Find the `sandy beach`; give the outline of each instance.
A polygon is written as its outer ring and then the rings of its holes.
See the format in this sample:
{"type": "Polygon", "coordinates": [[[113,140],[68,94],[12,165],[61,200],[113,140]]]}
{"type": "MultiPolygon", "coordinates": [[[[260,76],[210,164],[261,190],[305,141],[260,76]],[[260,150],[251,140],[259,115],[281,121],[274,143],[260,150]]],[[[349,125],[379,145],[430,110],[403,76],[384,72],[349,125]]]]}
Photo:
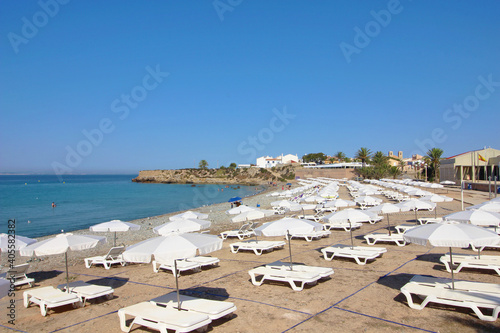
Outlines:
{"type": "MultiPolygon", "coordinates": [[[[374,246],[387,248],[387,253],[365,265],[358,265],[351,259],[336,259],[326,262],[319,249],[338,243],[350,244],[349,232],[333,230],[331,236],[310,242],[292,239],[293,261],[309,265],[333,268],[335,274],[315,285],[307,286],[301,291],[294,291],[286,283],[266,283],[258,287],[252,284],[248,272],[252,268],[279,260],[289,260],[288,246],[259,256],[249,252],[231,253],[229,246],[235,239],[225,240],[222,249],[210,255],[221,259],[218,267],[204,269],[200,273],[182,273],[179,279],[181,292],[200,297],[233,302],[237,308],[232,317],[213,321],[209,326],[209,332],[414,332],[500,332],[500,323],[479,320],[471,310],[457,307],[430,305],[419,311],[410,308],[399,289],[416,274],[451,278],[439,259],[448,249],[427,247],[411,244],[402,247],[389,243],[378,243],[374,246]]],[[[70,253],[68,257],[71,282],[81,280],[115,288],[114,298],[109,300],[100,299],[75,310],[69,305],[49,310],[47,317],[41,316],[39,306],[23,307],[22,292],[29,289],[26,285],[16,292],[15,326],[8,323],[7,309],[10,297],[1,298],[0,303],[3,313],[0,323],[3,331],[17,330],[23,332],[121,332],[117,312],[121,308],[152,299],[175,290],[175,277],[169,272],[154,273],[151,264],[131,264],[124,267],[117,265],[106,271],[102,266],[86,268],[82,258],[105,254],[112,244],[114,234],[96,233],[83,230],[75,232],[108,236],[108,243],[89,250],[70,253]]],[[[37,287],[56,286],[65,282],[64,256],[43,257],[41,261],[32,261],[29,276],[35,278],[37,287]]],[[[142,226],[139,232],[117,233],[117,243],[129,245],[153,236],[153,228],[166,222],[173,213],[134,221],[142,226]]],[[[214,234],[237,227],[224,212],[231,207],[227,202],[193,210],[209,214],[212,225],[209,233],[214,234]]],[[[493,283],[498,283],[500,276],[493,271],[465,269],[455,275],[455,279],[493,283]]],[[[438,203],[437,217],[461,210],[460,191],[456,189],[440,189],[437,193],[454,197],[454,202],[438,203]]],[[[361,228],[353,231],[355,245],[368,246],[362,235],[387,231],[386,218],[375,224],[364,223],[361,228]]],[[[268,208],[276,198],[265,195],[277,188],[271,188],[267,192],[243,199],[244,204],[268,208]]],[[[488,200],[488,192],[465,191],[465,207],[488,200]]],[[[414,222],[414,212],[391,214],[391,225],[414,222]]],[[[351,199],[345,187],[340,187],[340,198],[351,199]]],[[[131,332],[153,332],[141,326],[134,326],[131,332]]],[[[472,254],[472,249],[454,249],[457,253],[472,254]]],[[[419,212],[419,217],[433,217],[434,213],[419,212]]],[[[499,254],[494,250],[484,250],[484,254],[499,254]]],[[[265,240],[283,240],[283,237],[271,237],[265,240]]],[[[18,263],[26,262],[27,257],[20,257],[18,263]]],[[[274,220],[281,217],[274,216],[262,221],[274,220]]]]}

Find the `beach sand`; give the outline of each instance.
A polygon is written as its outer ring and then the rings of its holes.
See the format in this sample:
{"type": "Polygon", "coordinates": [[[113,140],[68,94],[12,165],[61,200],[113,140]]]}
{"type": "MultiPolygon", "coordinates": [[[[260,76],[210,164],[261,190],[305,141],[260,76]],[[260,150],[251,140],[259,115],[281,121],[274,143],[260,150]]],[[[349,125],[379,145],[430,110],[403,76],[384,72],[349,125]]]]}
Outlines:
{"type": "MultiPolygon", "coordinates": [[[[230,253],[229,244],[238,240],[230,239],[224,241],[223,249],[210,254],[220,259],[219,267],[205,269],[197,273],[182,273],[179,279],[180,288],[197,296],[233,302],[238,308],[232,318],[213,321],[209,327],[209,332],[404,332],[420,331],[441,332],[500,332],[500,321],[488,322],[479,320],[470,309],[431,305],[419,311],[410,308],[399,289],[415,274],[451,278],[438,258],[449,249],[427,247],[411,244],[401,247],[388,243],[378,243],[374,246],[387,248],[387,253],[362,267],[349,259],[324,260],[320,252],[321,248],[339,243],[350,244],[349,232],[332,230],[331,236],[314,241],[292,240],[293,261],[313,266],[332,267],[335,273],[330,278],[296,292],[286,283],[265,283],[260,286],[252,285],[248,271],[254,267],[279,260],[289,260],[287,247],[257,256],[252,252],[230,253]]],[[[23,307],[22,292],[29,289],[26,285],[16,292],[15,327],[8,323],[7,308],[10,297],[0,298],[0,307],[4,313],[0,320],[0,330],[8,332],[10,328],[26,332],[121,332],[117,312],[121,308],[154,298],[175,290],[175,278],[168,272],[153,273],[151,264],[131,264],[124,267],[117,265],[106,271],[102,266],[85,268],[83,258],[106,253],[113,241],[113,234],[90,233],[87,229],[75,233],[106,235],[110,243],[89,250],[69,253],[70,279],[111,286],[116,290],[112,300],[99,300],[78,309],[67,306],[51,309],[46,317],[41,316],[39,306],[23,307]]],[[[37,286],[56,286],[65,282],[64,255],[43,258],[31,264],[29,277],[35,277],[37,286]]],[[[117,233],[117,242],[129,245],[153,236],[152,228],[166,222],[171,214],[134,221],[142,225],[140,232],[117,233]]],[[[232,224],[224,211],[231,207],[227,203],[194,209],[208,214],[212,224],[210,233],[215,234],[238,227],[240,224],[232,224]]],[[[455,279],[495,283],[499,283],[500,277],[494,271],[466,269],[455,275],[455,279]]],[[[385,219],[375,224],[364,223],[362,227],[353,232],[355,245],[366,246],[363,235],[373,232],[386,232],[387,223],[385,219]]],[[[263,194],[243,199],[244,204],[268,208],[275,197],[267,197],[263,194]]],[[[466,206],[479,203],[488,199],[488,193],[466,191],[465,198],[466,206]]],[[[460,200],[447,203],[439,203],[437,214],[442,216],[461,209],[460,200]]],[[[414,212],[391,214],[391,225],[414,222],[414,212]]],[[[455,189],[437,191],[459,200],[460,192],[455,189]]],[[[134,326],[132,332],[153,332],[141,326],[134,326]]],[[[341,187],[340,198],[350,199],[345,187],[341,187]]],[[[434,212],[419,212],[419,217],[434,217],[434,212]]],[[[469,249],[453,249],[458,253],[474,253],[469,249]]],[[[494,250],[484,250],[484,254],[500,254],[494,250]]],[[[265,240],[283,240],[283,237],[270,237],[265,240]]],[[[18,258],[19,264],[28,258],[18,258]]]]}

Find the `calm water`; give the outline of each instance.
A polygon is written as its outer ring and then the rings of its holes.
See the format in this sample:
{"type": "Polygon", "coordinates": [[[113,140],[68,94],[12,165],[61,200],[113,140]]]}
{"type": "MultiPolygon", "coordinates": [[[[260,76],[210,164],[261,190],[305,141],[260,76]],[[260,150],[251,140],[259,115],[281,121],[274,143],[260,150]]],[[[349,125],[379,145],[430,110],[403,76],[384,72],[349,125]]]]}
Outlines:
{"type": "Polygon", "coordinates": [[[60,182],[55,175],[31,175],[27,176],[0,176],[0,232],[7,232],[7,219],[16,219],[16,234],[29,237],[38,237],[61,232],[88,228],[91,225],[115,219],[126,221],[188,209],[216,203],[226,202],[229,198],[237,196],[243,197],[257,193],[255,187],[241,186],[237,190],[234,185],[227,189],[222,185],[199,185],[195,186],[175,184],[144,184],[130,182],[138,175],[81,175],[65,176],[64,182],[60,182]],[[56,202],[56,207],[52,209],[52,202],[56,202]],[[222,187],[225,191],[219,191],[222,187]]]}

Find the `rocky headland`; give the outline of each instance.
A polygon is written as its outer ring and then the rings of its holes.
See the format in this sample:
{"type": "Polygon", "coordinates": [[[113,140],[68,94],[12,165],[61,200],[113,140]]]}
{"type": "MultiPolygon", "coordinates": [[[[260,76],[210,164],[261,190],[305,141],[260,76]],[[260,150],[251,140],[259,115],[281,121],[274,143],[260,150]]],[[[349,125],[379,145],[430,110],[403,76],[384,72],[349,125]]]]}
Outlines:
{"type": "Polygon", "coordinates": [[[267,184],[270,182],[287,182],[295,179],[295,169],[291,166],[284,166],[284,167],[268,169],[252,167],[250,168],[236,168],[202,169],[188,169],[166,170],[146,170],[140,171],[138,177],[131,180],[135,182],[150,183],[165,183],[188,184],[231,184],[250,185],[267,184]]]}

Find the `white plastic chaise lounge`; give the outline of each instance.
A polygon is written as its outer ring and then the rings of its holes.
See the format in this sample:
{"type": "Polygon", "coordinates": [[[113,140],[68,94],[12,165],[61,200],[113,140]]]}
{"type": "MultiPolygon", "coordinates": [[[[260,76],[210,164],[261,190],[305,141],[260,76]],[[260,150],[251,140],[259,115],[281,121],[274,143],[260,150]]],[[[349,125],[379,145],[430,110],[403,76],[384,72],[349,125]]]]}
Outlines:
{"type": "MultiPolygon", "coordinates": [[[[87,283],[83,281],[77,281],[69,283],[69,289],[70,293],[76,294],[80,299],[84,308],[87,300],[95,299],[104,296],[108,300],[113,298],[114,289],[111,287],[92,284],[87,283]]],[[[57,288],[63,291],[66,291],[67,285],[65,284],[60,284],[57,288]]]]}
{"type": "Polygon", "coordinates": [[[438,281],[433,281],[431,277],[423,277],[425,281],[420,281],[414,277],[411,281],[404,285],[400,290],[406,297],[409,307],[414,309],[421,310],[429,303],[436,303],[438,304],[469,308],[477,315],[479,319],[487,321],[495,321],[498,317],[500,310],[500,295],[499,291],[500,285],[487,283],[464,281],[455,281],[455,289],[450,289],[450,284],[442,283],[438,281]],[[488,311],[485,314],[484,310],[488,311]]]}
{"type": "Polygon", "coordinates": [[[196,257],[188,258],[181,261],[193,262],[199,264],[201,268],[205,267],[214,266],[218,266],[220,261],[219,258],[215,257],[203,256],[194,256],[196,257]]]}
{"type": "MultiPolygon", "coordinates": [[[[477,292],[488,293],[494,295],[500,295],[500,284],[487,283],[481,282],[462,280],[454,280],[455,290],[460,290],[464,291],[477,292]]],[[[432,276],[420,275],[414,275],[410,281],[410,282],[434,287],[448,289],[452,289],[452,279],[448,278],[436,277],[432,276]]]]}
{"type": "Polygon", "coordinates": [[[194,330],[206,330],[211,322],[211,319],[206,315],[190,311],[179,311],[173,308],[159,306],[150,302],[142,302],[118,310],[118,314],[120,322],[120,327],[123,332],[129,332],[135,324],[147,327],[151,329],[157,330],[163,333],[167,333],[167,330],[172,330],[178,333],[190,332],[194,330]],[[132,322],[127,326],[127,317],[133,317],[132,322]]]}
{"type": "Polygon", "coordinates": [[[81,306],[81,300],[76,294],[70,293],[65,292],[51,286],[46,286],[48,287],[43,287],[27,290],[23,292],[23,304],[27,309],[32,303],[39,305],[42,315],[46,317],[48,309],[62,306],[72,304],[74,308],[81,306]]]}
{"type": "Polygon", "coordinates": [[[201,271],[201,266],[198,262],[183,260],[177,260],[176,263],[177,270],[175,270],[174,262],[165,263],[161,263],[155,260],[152,263],[154,272],[157,273],[161,270],[160,269],[171,271],[174,276],[178,275],[182,272],[192,270],[196,272],[201,271]]]}
{"type": "Polygon", "coordinates": [[[399,246],[405,246],[406,242],[403,237],[403,234],[395,233],[393,233],[390,235],[386,233],[374,233],[363,236],[368,244],[369,245],[373,245],[377,243],[378,242],[392,242],[398,245],[399,246]]]}
{"type": "Polygon", "coordinates": [[[485,248],[496,249],[496,250],[500,249],[500,245],[490,245],[479,247],[479,248],[475,246],[472,243],[471,246],[472,250],[477,251],[475,252],[479,251],[483,251],[485,248]]]}
{"type": "Polygon", "coordinates": [[[318,273],[312,272],[308,272],[300,271],[269,268],[261,266],[251,270],[248,272],[251,278],[252,284],[256,286],[262,285],[264,281],[268,280],[272,281],[276,281],[285,282],[289,283],[294,291],[301,291],[306,284],[316,284],[319,279],[323,278],[318,273]]]}
{"type": "Polygon", "coordinates": [[[35,280],[34,278],[30,278],[26,275],[30,265],[26,263],[27,264],[23,264],[14,266],[8,270],[5,274],[1,274],[8,280],[13,281],[14,286],[21,286],[27,284],[31,287],[35,286],[34,285],[35,280]]]}
{"type": "Polygon", "coordinates": [[[230,248],[232,253],[237,253],[242,250],[246,250],[253,251],[257,255],[261,255],[265,251],[272,251],[275,249],[281,248],[285,246],[285,241],[275,241],[247,240],[249,241],[238,242],[230,244],[230,248]]]}
{"type": "MultiPolygon", "coordinates": [[[[500,276],[500,256],[488,255],[481,255],[481,256],[470,254],[453,254],[452,258],[454,265],[458,265],[453,271],[454,273],[458,273],[464,268],[485,269],[490,270],[494,270],[500,276]]],[[[449,252],[440,258],[440,260],[445,266],[447,271],[451,273],[451,262],[449,252]]]]}
{"type": "Polygon", "coordinates": [[[106,269],[110,269],[112,264],[120,264],[125,267],[126,261],[122,259],[122,254],[125,250],[125,246],[120,246],[118,247],[112,247],[109,251],[105,256],[97,256],[84,259],[86,268],[90,268],[92,265],[96,265],[100,264],[104,266],[106,269]]]}
{"type": "MultiPolygon", "coordinates": [[[[181,309],[195,312],[206,315],[212,320],[216,320],[223,317],[231,315],[236,310],[236,306],[231,302],[212,300],[179,294],[179,296],[181,309]]],[[[155,298],[149,301],[157,305],[178,309],[177,294],[176,292],[172,292],[155,298]]]]}
{"type": "Polygon", "coordinates": [[[357,264],[361,265],[365,265],[368,260],[374,260],[378,257],[383,255],[383,253],[387,252],[387,248],[377,247],[372,247],[356,246],[352,247],[348,245],[339,244],[321,249],[325,260],[331,261],[334,257],[351,258],[355,260],[357,264]]]}
{"type": "MultiPolygon", "coordinates": [[[[310,242],[313,240],[317,240],[325,237],[329,237],[331,234],[331,232],[327,230],[322,230],[320,231],[315,231],[307,233],[291,233],[290,235],[290,239],[299,238],[304,239],[308,242],[310,242]]],[[[288,240],[288,235],[284,237],[288,240]]]]}
{"type": "Polygon", "coordinates": [[[431,223],[439,223],[443,221],[443,218],[441,217],[433,218],[435,217],[427,217],[425,218],[418,218],[417,220],[420,225],[431,223]]]}
{"type": "Polygon", "coordinates": [[[321,222],[321,218],[322,216],[315,214],[317,215],[309,215],[305,214],[307,215],[299,215],[298,218],[301,219],[305,219],[310,220],[316,222],[321,222]]]}
{"type": "Polygon", "coordinates": [[[279,261],[276,261],[265,265],[266,269],[267,268],[286,270],[290,271],[291,270],[301,272],[310,272],[318,274],[322,278],[327,278],[331,276],[334,272],[332,268],[326,267],[314,266],[310,266],[302,264],[293,263],[292,266],[290,263],[279,261]],[[292,267],[292,269],[290,269],[290,265],[292,267]]]}
{"type": "Polygon", "coordinates": [[[397,233],[402,234],[408,230],[412,229],[418,226],[417,224],[399,224],[401,225],[396,225],[394,228],[396,229],[397,233]]]}
{"type": "Polygon", "coordinates": [[[221,238],[224,240],[230,237],[236,237],[241,240],[242,240],[247,237],[251,237],[255,235],[254,231],[250,229],[251,224],[246,223],[248,224],[244,224],[238,229],[231,230],[220,233],[221,238]]]}
{"type": "Polygon", "coordinates": [[[342,229],[348,232],[352,229],[356,229],[361,227],[363,223],[357,222],[350,223],[348,222],[342,222],[338,221],[340,222],[331,222],[323,223],[323,230],[340,229],[342,229]]]}

